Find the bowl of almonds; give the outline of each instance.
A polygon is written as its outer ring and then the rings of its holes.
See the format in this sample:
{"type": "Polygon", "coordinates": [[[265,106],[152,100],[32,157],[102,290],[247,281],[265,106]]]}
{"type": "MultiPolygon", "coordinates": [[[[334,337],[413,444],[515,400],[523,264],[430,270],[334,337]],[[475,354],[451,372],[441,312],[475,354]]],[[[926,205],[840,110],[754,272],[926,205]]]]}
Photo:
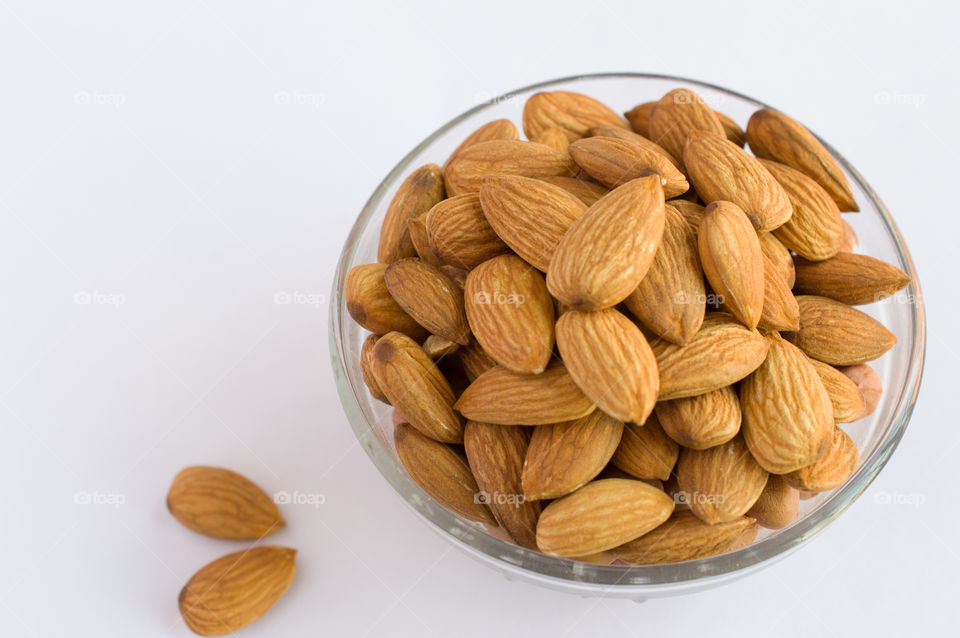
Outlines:
{"type": "Polygon", "coordinates": [[[641,598],[703,589],[742,576],[788,554],[831,522],[863,492],[890,457],[906,428],[919,389],[925,342],[924,315],[914,266],[891,216],[867,183],[838,153],[785,112],[722,88],[679,77],[603,73],[529,86],[477,107],[443,126],[402,159],[369,199],[346,242],[335,280],[330,329],[332,359],[342,404],[358,439],[382,475],[425,522],[457,547],[510,577],[580,594],[641,598]]]}

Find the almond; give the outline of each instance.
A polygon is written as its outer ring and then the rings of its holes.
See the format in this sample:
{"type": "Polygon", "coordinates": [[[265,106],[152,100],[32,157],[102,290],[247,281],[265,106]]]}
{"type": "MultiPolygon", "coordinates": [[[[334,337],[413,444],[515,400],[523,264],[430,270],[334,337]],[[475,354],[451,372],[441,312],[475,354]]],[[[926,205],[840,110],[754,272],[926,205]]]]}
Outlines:
{"type": "Polygon", "coordinates": [[[537,525],[537,545],[542,552],[555,556],[574,557],[597,553],[619,546],[642,535],[663,523],[673,511],[673,501],[667,494],[643,482],[624,479],[603,479],[592,482],[573,493],[554,501],[543,510],[537,525]]]}
{"type": "Polygon", "coordinates": [[[855,382],[843,373],[831,366],[811,358],[810,360],[823,383],[831,402],[835,422],[840,423],[855,421],[863,416],[866,411],[866,405],[863,395],[855,382]]]}
{"type": "Polygon", "coordinates": [[[794,488],[809,492],[821,492],[836,488],[845,482],[853,473],[859,462],[859,453],[855,444],[846,432],[836,426],[833,431],[831,445],[824,455],[812,464],[784,475],[784,480],[794,488]]]}
{"type": "Polygon", "coordinates": [[[606,187],[592,180],[582,177],[555,176],[551,177],[542,178],[542,181],[559,187],[573,195],[578,199],[587,207],[593,204],[609,191],[606,187]]]}
{"type": "Polygon", "coordinates": [[[758,524],[753,518],[741,517],[727,522],[710,525],[700,520],[690,510],[678,510],[668,520],[655,529],[632,541],[611,550],[619,561],[628,564],[657,564],[678,562],[708,557],[732,551],[750,544],[755,536],[758,524]]]}
{"type": "Polygon", "coordinates": [[[480,344],[474,341],[471,344],[458,350],[458,357],[464,372],[468,380],[472,382],[483,373],[497,366],[497,362],[491,357],[486,352],[480,344]]]}
{"type": "Polygon", "coordinates": [[[759,323],[760,328],[766,330],[797,330],[799,326],[799,307],[793,293],[776,266],[767,256],[763,255],[764,301],[759,323]]]}
{"type": "Polygon", "coordinates": [[[648,126],[650,139],[662,146],[675,157],[679,158],[683,157],[685,144],[690,133],[694,131],[706,131],[721,136],[725,135],[723,127],[713,110],[695,92],[682,88],[669,91],[658,101],[650,117],[648,126]]]}
{"type": "Polygon", "coordinates": [[[496,520],[483,502],[479,488],[465,457],[448,446],[425,436],[409,424],[400,423],[394,430],[394,443],[400,460],[410,477],[429,495],[445,507],[470,520],[488,524],[495,524],[496,520]]]}
{"type": "Polygon", "coordinates": [[[700,259],[707,280],[722,299],[725,307],[749,328],[756,328],[761,316],[764,303],[764,283],[763,256],[757,236],[744,212],[737,205],[724,201],[715,201],[706,208],[698,230],[698,243],[700,259]]]}
{"type": "Polygon", "coordinates": [[[537,178],[566,175],[573,177],[576,167],[569,155],[558,152],[546,145],[516,140],[494,140],[475,144],[465,149],[454,158],[444,173],[448,195],[453,196],[478,191],[484,178],[495,175],[515,175],[537,178]]]}
{"type": "Polygon", "coordinates": [[[429,335],[422,345],[424,352],[433,360],[438,360],[457,351],[461,347],[457,343],[436,335],[429,335]]]}
{"type": "Polygon", "coordinates": [[[811,132],[794,120],[780,112],[767,108],[756,111],[749,120],[746,131],[746,140],[757,157],[776,161],[796,169],[811,178],[827,191],[838,205],[841,211],[857,211],[858,207],[843,172],[826,149],[811,132]]]}
{"type": "Polygon", "coordinates": [[[392,405],[408,419],[410,424],[428,436],[441,442],[458,443],[462,441],[463,421],[453,409],[455,397],[449,382],[418,344],[401,333],[391,332],[381,338],[373,348],[373,373],[380,387],[392,405]]]}
{"type": "Polygon", "coordinates": [[[740,384],[740,397],[743,421],[742,428],[745,440],[757,462],[771,473],[784,474],[813,463],[826,451],[834,427],[833,412],[829,397],[815,368],[801,351],[775,333],[768,335],[769,348],[765,362],[740,384]]]}
{"type": "Polygon", "coordinates": [[[653,111],[658,102],[643,102],[624,114],[633,130],[640,135],[649,138],[649,121],[653,111]]]}
{"type": "Polygon", "coordinates": [[[570,140],[564,130],[559,128],[550,128],[543,131],[538,135],[530,140],[531,141],[549,146],[555,150],[562,153],[567,153],[569,148],[570,140]]]}
{"type": "Polygon", "coordinates": [[[868,416],[874,412],[882,395],[882,383],[879,376],[868,364],[859,364],[851,366],[842,367],[838,370],[849,378],[856,384],[862,395],[864,400],[864,412],[857,417],[862,418],[868,416]]]}
{"type": "Polygon", "coordinates": [[[595,404],[582,393],[562,363],[555,360],[539,375],[520,375],[500,366],[490,369],[476,378],[460,397],[454,407],[470,420],[507,425],[541,425],[573,420],[587,415],[595,409],[595,404]]]}
{"type": "Polygon", "coordinates": [[[688,178],[704,202],[729,201],[740,207],[758,231],[772,230],[784,224],[792,215],[792,206],[785,190],[761,163],[735,144],[718,135],[702,131],[694,131],[689,135],[683,154],[683,161],[688,173],[688,178]]]}
{"type": "Polygon", "coordinates": [[[499,119],[487,123],[478,128],[465,138],[461,144],[453,151],[442,167],[445,172],[449,166],[464,149],[482,142],[501,140],[519,140],[519,134],[515,125],[508,119],[499,119]]]}
{"type": "Polygon", "coordinates": [[[825,190],[814,181],[802,173],[785,165],[766,160],[761,160],[765,168],[771,173],[786,192],[793,209],[791,217],[781,226],[773,231],[777,238],[789,249],[804,257],[814,260],[828,259],[840,251],[844,238],[844,230],[840,212],[836,204],[825,190]]]}
{"type": "Polygon", "coordinates": [[[463,293],[454,281],[437,268],[416,259],[403,259],[390,264],[384,272],[384,280],[389,293],[404,310],[432,333],[444,337],[461,345],[468,345],[470,334],[463,303],[463,293]]]}
{"type": "Polygon", "coordinates": [[[694,231],[695,237],[700,223],[704,214],[705,207],[695,202],[689,201],[685,199],[672,199],[667,204],[672,206],[681,213],[684,218],[694,231]]]}
{"type": "Polygon", "coordinates": [[[548,129],[558,128],[564,131],[571,142],[585,135],[589,128],[599,125],[611,125],[626,128],[627,125],[620,116],[600,102],[583,94],[565,91],[540,92],[530,97],[525,104],[523,112],[523,129],[529,139],[533,139],[548,129]]]}
{"type": "Polygon", "coordinates": [[[501,365],[515,372],[526,374],[537,374],[543,371],[551,359],[554,342],[554,307],[542,275],[521,259],[512,255],[503,255],[491,259],[476,267],[467,277],[464,293],[468,322],[475,337],[491,357],[501,365]]]}
{"type": "Polygon", "coordinates": [[[800,310],[800,329],[796,332],[783,335],[811,357],[832,365],[848,366],[866,362],[878,358],[895,345],[897,339],[886,327],[868,315],[841,302],[818,296],[801,295],[797,297],[800,310]]]}
{"type": "Polygon", "coordinates": [[[410,174],[398,189],[387,209],[381,229],[378,250],[378,263],[387,264],[403,258],[414,257],[416,253],[409,234],[408,221],[426,212],[444,198],[445,189],[442,169],[434,164],[426,164],[410,174]]]}
{"type": "Polygon", "coordinates": [[[195,633],[204,636],[217,636],[232,633],[259,619],[282,597],[292,583],[296,570],[296,550],[274,546],[262,546],[236,552],[217,559],[199,570],[181,590],[178,601],[180,613],[188,627],[195,633]]]}
{"type": "Polygon", "coordinates": [[[772,268],[778,272],[787,284],[788,288],[792,289],[794,285],[796,277],[793,257],[790,252],[779,240],[775,235],[769,232],[762,232],[758,234],[762,252],[771,263],[772,268]]]}
{"type": "Polygon", "coordinates": [[[688,495],[690,508],[697,517],[709,524],[724,523],[740,518],[753,506],[763,490],[768,478],[768,473],[752,456],[742,436],[738,436],[726,443],[704,450],[683,449],[677,463],[678,486],[688,495]]]}
{"type": "Polygon", "coordinates": [[[362,345],[360,358],[362,379],[373,397],[377,400],[388,403],[387,399],[379,385],[373,372],[373,348],[379,339],[378,335],[371,334],[367,336],[362,345]]]}
{"type": "Polygon", "coordinates": [[[741,423],[741,412],[739,399],[732,385],[700,395],[658,402],[655,409],[659,421],[667,435],[678,444],[691,449],[701,450],[725,443],[733,438],[739,432],[741,423]]]}
{"type": "Polygon", "coordinates": [[[859,240],[856,232],[850,224],[846,220],[842,220],[844,229],[844,240],[840,250],[847,252],[850,252],[859,245],[859,240]]]}
{"type": "Polygon", "coordinates": [[[663,193],[658,176],[650,176],[631,181],[615,189],[599,200],[572,224],[559,243],[547,270],[547,286],[554,297],[578,310],[594,310],[610,307],[624,300],[637,286],[649,268],[662,237],[664,222],[664,206],[663,193]]]}
{"type": "Polygon", "coordinates": [[[614,466],[632,476],[641,479],[654,479],[665,480],[669,478],[678,458],[679,448],[676,443],[665,434],[656,416],[652,414],[643,426],[632,423],[626,424],[619,444],[612,460],[614,466]]]}
{"type": "Polygon", "coordinates": [[[770,475],[766,485],[758,500],[748,512],[747,516],[756,519],[760,526],[770,529],[782,529],[796,519],[799,509],[799,492],[793,488],[780,475],[770,475]]]}
{"type": "Polygon", "coordinates": [[[586,484],[600,473],[613,455],[620,441],[624,428],[623,423],[610,417],[598,409],[583,418],[562,423],[538,426],[534,429],[524,463],[522,476],[523,494],[529,500],[552,499],[571,493],[586,484]]]}
{"type": "Polygon", "coordinates": [[[743,378],[760,366],[767,354],[767,342],[758,332],[747,328],[726,313],[707,313],[700,331],[683,347],[663,341],[654,343],[652,347],[658,366],[660,378],[660,401],[698,395],[730,385],[743,378]]]}
{"type": "Polygon", "coordinates": [[[591,312],[570,311],[563,314],[556,323],[557,345],[569,373],[586,396],[609,415],[622,421],[643,423],[654,407],[659,387],[659,381],[655,358],[641,330],[629,319],[614,308],[591,312]]]}
{"type": "Polygon", "coordinates": [[[569,151],[575,162],[591,176],[603,185],[614,188],[634,179],[651,175],[659,175],[665,198],[675,197],[689,190],[689,184],[684,176],[665,155],[633,140],[600,136],[581,139],[570,144],[569,151]]]}
{"type": "Polygon", "coordinates": [[[181,470],[174,479],[167,496],[167,506],[172,515],[185,526],[197,532],[217,538],[248,540],[257,540],[275,531],[285,524],[274,501],[253,482],[239,474],[226,469],[202,466],[193,466],[181,470]]]}
{"type": "Polygon", "coordinates": [[[911,279],[906,273],[893,266],[873,257],[846,252],[841,252],[831,258],[823,261],[814,262],[799,258],[796,261],[797,282],[796,289],[798,293],[828,297],[852,305],[867,304],[882,300],[894,294],[910,283],[911,279]]]}
{"type": "Polygon", "coordinates": [[[467,421],[464,432],[464,448],[473,474],[488,506],[499,523],[514,541],[521,545],[532,549],[536,548],[535,530],[541,507],[539,503],[527,500],[524,496],[521,479],[530,438],[528,429],[467,421]]]}
{"type": "Polygon", "coordinates": [[[407,224],[411,242],[414,247],[416,255],[420,260],[438,267],[442,265],[443,261],[434,250],[427,231],[425,217],[426,219],[427,213],[418,217],[410,219],[407,224]]]}
{"type": "Polygon", "coordinates": [[[447,264],[443,264],[439,266],[440,271],[447,275],[457,286],[461,290],[464,288],[466,277],[469,271],[463,268],[447,264]]]}
{"type": "Polygon", "coordinates": [[[684,169],[680,161],[661,146],[643,136],[626,129],[613,126],[598,126],[590,129],[588,132],[588,137],[599,137],[599,136],[616,138],[633,143],[665,157],[681,174],[684,174],[684,169]]]}
{"type": "Polygon", "coordinates": [[[427,331],[396,302],[389,292],[384,279],[386,264],[364,264],[352,267],[345,277],[344,296],[348,312],[355,321],[370,332],[380,335],[394,331],[401,332],[417,339],[426,335],[427,331]]]}
{"type": "Polygon", "coordinates": [[[443,262],[469,270],[497,255],[509,252],[509,248],[504,243],[488,222],[481,207],[478,194],[472,193],[449,198],[437,204],[424,216],[427,235],[435,253],[443,262]]]}
{"type": "Polygon", "coordinates": [[[703,323],[706,295],[699,257],[696,232],[673,205],[666,204],[665,209],[665,223],[663,237],[650,268],[638,287],[625,300],[626,307],[649,329],[659,336],[679,345],[689,342],[703,323]]]}
{"type": "Polygon", "coordinates": [[[561,239],[576,219],[584,213],[586,206],[578,199],[562,188],[539,180],[513,176],[496,176],[485,179],[480,191],[480,203],[487,220],[499,237],[523,259],[542,271],[546,271],[552,257],[561,239]]]}
{"type": "Polygon", "coordinates": [[[746,133],[732,118],[718,111],[714,111],[723,128],[725,136],[728,140],[743,148],[746,141],[746,133]]]}

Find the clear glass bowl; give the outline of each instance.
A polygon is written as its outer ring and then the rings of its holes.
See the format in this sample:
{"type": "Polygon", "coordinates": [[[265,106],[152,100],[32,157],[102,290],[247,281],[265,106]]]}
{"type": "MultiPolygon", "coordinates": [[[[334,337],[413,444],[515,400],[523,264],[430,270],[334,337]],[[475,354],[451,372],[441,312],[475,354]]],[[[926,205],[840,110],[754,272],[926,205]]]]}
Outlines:
{"type": "Polygon", "coordinates": [[[844,215],[858,233],[861,251],[898,266],[913,278],[913,284],[893,297],[861,308],[881,321],[899,338],[895,348],[871,364],[883,380],[884,393],[877,409],[872,416],[844,427],[860,448],[861,464],[852,477],[839,488],[802,502],[800,515],[789,527],[776,531],[762,530],[756,542],[745,548],[717,556],[672,564],[644,566],[601,565],[548,556],[516,545],[491,534],[489,529],[453,514],[433,500],[406,475],[393,448],[391,408],[371,398],[361,378],[359,355],[365,332],[347,315],[343,293],[345,275],[352,266],[376,261],[379,230],[389,201],[401,181],[414,169],[428,162],[441,164],[471,131],[491,120],[507,117],[519,125],[524,101],[534,93],[547,90],[568,90],[586,93],[622,113],[641,102],[656,100],[671,88],[686,87],[698,92],[710,106],[729,115],[744,127],[752,111],[769,105],[720,87],[683,78],[650,74],[619,73],[574,76],[525,87],[473,108],[438,129],[403,158],[379,185],[358,216],[344,247],[334,281],[329,332],[332,363],[342,404],[357,438],[383,476],[427,525],[461,550],[511,578],[582,595],[601,595],[638,599],[701,590],[744,576],[788,554],[829,524],[865,490],[891,456],[907,426],[920,385],[925,347],[924,313],[914,266],[898,229],[874,191],[844,158],[824,143],[846,173],[862,212],[844,215]]]}

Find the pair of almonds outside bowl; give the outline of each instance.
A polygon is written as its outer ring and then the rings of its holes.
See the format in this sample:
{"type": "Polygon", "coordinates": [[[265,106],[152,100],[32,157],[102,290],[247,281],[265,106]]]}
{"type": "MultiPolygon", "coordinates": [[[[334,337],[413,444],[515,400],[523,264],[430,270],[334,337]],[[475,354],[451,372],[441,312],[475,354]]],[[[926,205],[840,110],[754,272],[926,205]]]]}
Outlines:
{"type": "MultiPolygon", "coordinates": [[[[282,597],[292,582],[296,569],[296,550],[278,546],[257,546],[226,555],[201,568],[181,590],[178,602],[180,613],[188,627],[197,634],[207,636],[230,634],[260,618],[282,597]]],[[[258,541],[284,526],[284,521],[274,501],[258,486],[241,475],[226,469],[194,465],[176,474],[168,493],[167,502],[169,511],[183,525],[196,532],[219,539],[258,541]]]]}
{"type": "Polygon", "coordinates": [[[676,562],[724,553],[753,543],[760,527],[780,530],[797,518],[800,499],[843,485],[859,465],[859,450],[843,426],[872,414],[881,394],[880,379],[868,364],[895,346],[896,338],[885,326],[854,306],[881,300],[911,283],[904,271],[855,251],[857,237],[842,216],[858,208],[842,170],[810,131],[781,112],[761,108],[743,127],[684,88],[632,108],[624,117],[584,94],[560,91],[533,94],[523,109],[522,134],[510,120],[494,120],[470,134],[442,165],[428,164],[412,171],[392,198],[380,231],[377,263],[356,265],[346,274],[344,298],[351,317],[370,333],[360,351],[361,372],[372,397],[393,406],[396,455],[412,479],[435,500],[466,519],[496,527],[517,544],[546,554],[599,563],[636,564],[676,562]]]}

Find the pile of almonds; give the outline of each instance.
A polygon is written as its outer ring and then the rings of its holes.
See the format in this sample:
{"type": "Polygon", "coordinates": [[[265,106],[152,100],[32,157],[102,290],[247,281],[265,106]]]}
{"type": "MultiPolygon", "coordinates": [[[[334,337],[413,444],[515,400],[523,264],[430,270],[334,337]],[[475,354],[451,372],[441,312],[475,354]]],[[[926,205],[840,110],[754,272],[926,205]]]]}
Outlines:
{"type": "Polygon", "coordinates": [[[393,405],[396,454],[413,480],[441,504],[465,518],[489,525],[525,548],[584,561],[633,564],[675,562],[731,551],[754,542],[759,527],[783,528],[797,516],[799,498],[838,487],[859,465],[858,449],[841,425],[870,415],[879,400],[880,378],[864,363],[885,354],[897,339],[878,321],[853,307],[890,296],[911,282],[906,273],[877,259],[852,252],[857,238],[840,213],[858,210],[846,178],[829,153],[806,128],[782,113],[763,108],[752,115],[745,130],[685,88],[626,112],[626,120],[588,95],[560,91],[534,94],[524,106],[524,142],[510,120],[491,121],[467,137],[442,167],[429,163],[410,174],[392,199],[382,225],[377,263],[354,266],[346,275],[346,306],[353,319],[370,332],[360,354],[364,380],[373,397],[393,405]]]}

